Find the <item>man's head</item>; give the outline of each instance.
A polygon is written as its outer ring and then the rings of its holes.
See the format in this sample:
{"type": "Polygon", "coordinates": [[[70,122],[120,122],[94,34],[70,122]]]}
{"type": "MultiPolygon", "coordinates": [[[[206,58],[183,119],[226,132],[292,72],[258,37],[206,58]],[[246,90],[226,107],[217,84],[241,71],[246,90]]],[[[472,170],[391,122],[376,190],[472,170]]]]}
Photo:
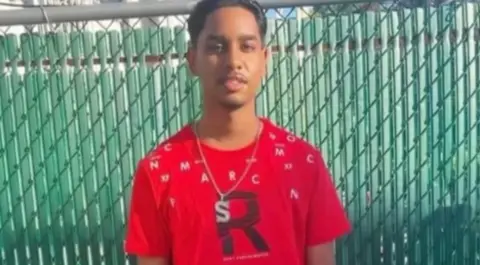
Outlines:
{"type": "Polygon", "coordinates": [[[205,104],[217,104],[230,110],[234,110],[254,101],[257,90],[265,73],[267,52],[265,48],[266,20],[261,6],[255,0],[202,0],[196,6],[190,15],[188,22],[188,29],[191,39],[191,45],[188,55],[189,66],[193,74],[199,77],[202,86],[204,91],[205,104]]]}

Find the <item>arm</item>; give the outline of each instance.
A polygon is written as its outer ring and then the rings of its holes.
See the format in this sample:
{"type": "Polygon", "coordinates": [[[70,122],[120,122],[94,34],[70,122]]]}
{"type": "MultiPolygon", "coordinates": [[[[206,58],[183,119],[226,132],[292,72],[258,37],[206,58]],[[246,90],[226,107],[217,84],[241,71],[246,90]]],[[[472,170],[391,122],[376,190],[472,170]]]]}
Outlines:
{"type": "Polygon", "coordinates": [[[125,252],[131,255],[137,256],[139,265],[168,265],[170,250],[170,238],[167,223],[161,211],[161,207],[163,199],[160,195],[165,188],[163,183],[159,183],[158,178],[151,178],[150,175],[156,175],[161,172],[150,172],[148,165],[140,162],[138,166],[134,177],[130,205],[130,209],[127,227],[127,232],[125,242],[125,252]]]}
{"type": "Polygon", "coordinates": [[[163,258],[142,257],[141,257],[138,257],[137,260],[137,264],[140,265],[169,265],[169,263],[167,259],[163,258]]]}
{"type": "Polygon", "coordinates": [[[313,246],[308,247],[307,252],[307,265],[335,265],[334,244],[333,242],[328,242],[330,243],[325,243],[313,246]]]}
{"type": "Polygon", "coordinates": [[[307,265],[335,265],[334,244],[336,239],[348,233],[351,228],[340,200],[337,194],[335,185],[323,160],[322,156],[318,153],[315,160],[315,165],[314,182],[312,196],[310,201],[307,228],[307,265]]]}

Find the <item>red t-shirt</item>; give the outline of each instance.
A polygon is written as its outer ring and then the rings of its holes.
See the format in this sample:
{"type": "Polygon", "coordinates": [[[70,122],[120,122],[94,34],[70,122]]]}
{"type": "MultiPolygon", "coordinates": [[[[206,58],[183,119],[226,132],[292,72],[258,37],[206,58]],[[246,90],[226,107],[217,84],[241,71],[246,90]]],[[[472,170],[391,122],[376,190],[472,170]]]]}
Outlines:
{"type": "MultiPolygon", "coordinates": [[[[350,231],[350,225],[320,153],[311,145],[263,118],[264,124],[256,157],[247,175],[234,191],[224,200],[228,203],[215,204],[220,198],[207,175],[196,145],[195,136],[190,126],[186,126],[180,131],[161,144],[147,156],[139,162],[134,180],[125,246],[126,253],[141,256],[163,256],[171,259],[174,265],[217,265],[221,264],[276,265],[280,264],[297,265],[305,264],[306,247],[332,241],[350,231]]],[[[218,151],[203,144],[202,149],[213,176],[222,192],[228,191],[242,175],[253,149],[254,144],[240,150],[232,151],[218,151]]]]}

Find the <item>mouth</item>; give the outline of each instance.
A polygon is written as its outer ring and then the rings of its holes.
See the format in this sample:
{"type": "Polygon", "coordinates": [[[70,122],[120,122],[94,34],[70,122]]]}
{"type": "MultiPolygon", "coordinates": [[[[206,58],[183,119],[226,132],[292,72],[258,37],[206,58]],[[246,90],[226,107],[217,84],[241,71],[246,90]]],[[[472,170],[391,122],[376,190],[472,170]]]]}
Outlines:
{"type": "Polygon", "coordinates": [[[236,92],[240,90],[247,84],[247,80],[243,75],[235,74],[233,75],[229,75],[224,78],[221,79],[220,82],[226,89],[229,92],[236,92]]]}

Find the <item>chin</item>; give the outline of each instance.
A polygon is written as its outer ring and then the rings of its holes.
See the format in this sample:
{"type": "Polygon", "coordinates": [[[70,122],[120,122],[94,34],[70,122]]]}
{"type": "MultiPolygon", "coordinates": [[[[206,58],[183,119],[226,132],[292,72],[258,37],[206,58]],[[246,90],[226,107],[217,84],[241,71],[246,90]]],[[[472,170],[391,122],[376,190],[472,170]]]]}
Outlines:
{"type": "Polygon", "coordinates": [[[231,110],[235,110],[240,108],[246,105],[246,103],[244,100],[234,99],[224,99],[220,102],[222,106],[223,106],[227,109],[231,110]]]}

